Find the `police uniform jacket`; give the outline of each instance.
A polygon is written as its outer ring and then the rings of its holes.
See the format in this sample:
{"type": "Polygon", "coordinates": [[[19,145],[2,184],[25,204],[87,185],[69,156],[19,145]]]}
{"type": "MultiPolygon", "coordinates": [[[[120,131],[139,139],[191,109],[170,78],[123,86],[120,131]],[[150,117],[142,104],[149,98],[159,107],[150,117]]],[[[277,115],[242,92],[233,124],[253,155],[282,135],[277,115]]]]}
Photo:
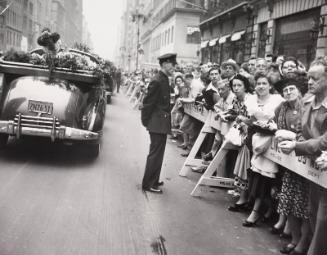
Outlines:
{"type": "Polygon", "coordinates": [[[142,124],[146,127],[149,132],[163,134],[167,134],[171,132],[171,127],[170,104],[170,89],[169,80],[166,74],[161,71],[159,71],[157,75],[153,78],[148,87],[148,92],[143,101],[143,107],[141,111],[141,116],[142,124]]]}

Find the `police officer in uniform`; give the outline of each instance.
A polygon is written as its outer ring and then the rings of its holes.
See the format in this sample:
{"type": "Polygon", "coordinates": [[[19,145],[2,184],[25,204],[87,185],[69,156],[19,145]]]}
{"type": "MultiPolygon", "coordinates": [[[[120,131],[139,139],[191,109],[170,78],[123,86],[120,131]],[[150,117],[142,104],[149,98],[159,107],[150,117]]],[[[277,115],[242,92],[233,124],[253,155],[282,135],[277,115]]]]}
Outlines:
{"type": "Polygon", "coordinates": [[[141,117],[142,123],[148,130],[150,137],[150,150],[147,158],[144,176],[142,183],[142,190],[157,193],[162,193],[162,190],[158,187],[164,185],[159,180],[166,144],[167,134],[171,132],[170,100],[170,86],[168,77],[173,75],[176,62],[176,58],[177,54],[171,53],[163,55],[158,58],[161,69],[155,77],[153,78],[148,87],[148,92],[143,101],[143,107],[141,111],[141,117]]]}

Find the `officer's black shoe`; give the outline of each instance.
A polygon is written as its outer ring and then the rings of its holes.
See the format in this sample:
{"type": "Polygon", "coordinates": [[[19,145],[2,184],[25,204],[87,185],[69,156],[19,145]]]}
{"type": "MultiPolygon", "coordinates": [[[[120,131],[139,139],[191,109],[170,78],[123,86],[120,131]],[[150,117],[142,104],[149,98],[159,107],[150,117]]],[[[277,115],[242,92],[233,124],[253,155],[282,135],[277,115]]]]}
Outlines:
{"type": "Polygon", "coordinates": [[[142,190],[146,191],[159,194],[163,193],[164,192],[160,189],[155,187],[150,187],[152,188],[145,188],[142,190]]]}

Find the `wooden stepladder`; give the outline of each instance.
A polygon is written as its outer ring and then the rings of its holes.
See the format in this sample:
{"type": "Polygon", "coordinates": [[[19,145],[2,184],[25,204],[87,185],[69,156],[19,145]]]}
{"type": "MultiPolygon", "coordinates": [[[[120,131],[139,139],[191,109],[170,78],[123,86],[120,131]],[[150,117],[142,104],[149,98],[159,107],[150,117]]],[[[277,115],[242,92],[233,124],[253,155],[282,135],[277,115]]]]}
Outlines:
{"type": "Polygon", "coordinates": [[[199,180],[195,187],[191,193],[192,196],[200,196],[202,188],[205,186],[217,187],[234,188],[234,179],[223,177],[226,176],[225,169],[226,169],[225,164],[229,164],[226,161],[226,156],[229,150],[237,150],[238,147],[229,143],[224,141],[214,158],[211,162],[208,167],[199,180]],[[216,172],[216,176],[212,175],[216,172]]]}
{"type": "Polygon", "coordinates": [[[187,174],[191,167],[205,167],[207,166],[203,164],[203,159],[196,159],[196,156],[207,134],[211,133],[215,133],[215,130],[211,127],[210,126],[210,119],[211,112],[209,112],[208,116],[201,130],[199,135],[190,152],[189,155],[185,161],[182,168],[179,173],[179,175],[184,177],[188,175],[187,174]]]}

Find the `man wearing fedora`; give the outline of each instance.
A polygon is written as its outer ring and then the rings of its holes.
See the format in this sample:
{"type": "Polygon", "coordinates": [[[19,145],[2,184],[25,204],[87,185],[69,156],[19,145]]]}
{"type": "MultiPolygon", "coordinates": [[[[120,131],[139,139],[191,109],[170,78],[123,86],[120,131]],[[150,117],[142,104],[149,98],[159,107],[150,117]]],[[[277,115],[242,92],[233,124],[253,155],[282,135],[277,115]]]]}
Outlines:
{"type": "Polygon", "coordinates": [[[170,92],[169,77],[173,75],[176,62],[176,58],[177,54],[173,53],[165,54],[158,58],[159,62],[161,68],[157,75],[153,78],[148,87],[148,92],[143,101],[143,107],[141,111],[141,117],[142,123],[148,130],[150,137],[150,148],[146,163],[144,176],[142,183],[142,190],[157,193],[162,193],[162,190],[158,187],[164,184],[159,181],[160,175],[166,143],[167,134],[171,132],[170,98],[170,92]]]}
{"type": "Polygon", "coordinates": [[[239,67],[236,62],[232,59],[228,59],[227,61],[223,62],[221,66],[222,76],[228,79],[229,81],[233,79],[234,76],[238,73],[239,69],[239,67]]]}

